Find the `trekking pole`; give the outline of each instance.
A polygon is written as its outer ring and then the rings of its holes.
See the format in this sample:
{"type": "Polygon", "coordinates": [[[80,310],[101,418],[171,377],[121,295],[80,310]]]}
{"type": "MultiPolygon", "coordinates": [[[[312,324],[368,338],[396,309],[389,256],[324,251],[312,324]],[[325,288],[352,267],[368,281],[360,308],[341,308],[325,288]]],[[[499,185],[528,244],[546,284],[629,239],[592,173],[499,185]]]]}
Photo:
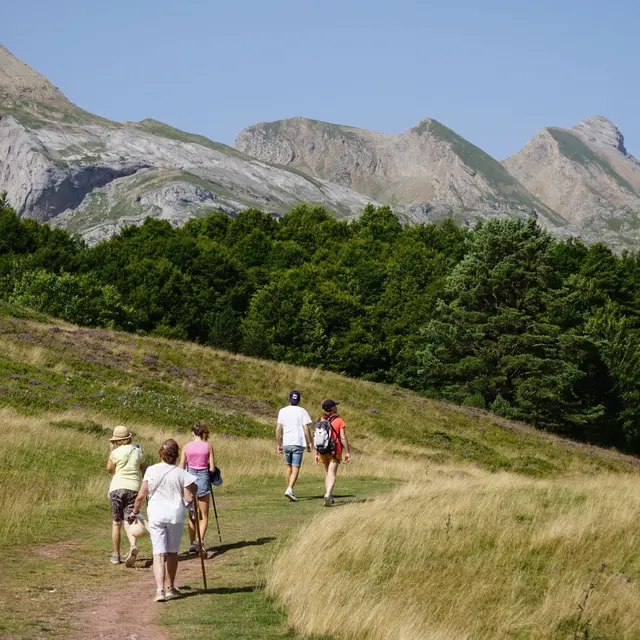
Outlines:
{"type": "Polygon", "coordinates": [[[204,559],[204,551],[201,536],[199,522],[200,522],[199,509],[197,501],[197,497],[194,497],[195,526],[198,542],[201,563],[202,573],[203,579],[204,589],[207,589],[207,585],[205,568],[204,559]]]}
{"type": "Polygon", "coordinates": [[[222,544],[222,540],[220,530],[217,510],[215,500],[213,488],[213,486],[211,483],[211,496],[213,504],[214,512],[217,528],[220,544],[222,544]]]}

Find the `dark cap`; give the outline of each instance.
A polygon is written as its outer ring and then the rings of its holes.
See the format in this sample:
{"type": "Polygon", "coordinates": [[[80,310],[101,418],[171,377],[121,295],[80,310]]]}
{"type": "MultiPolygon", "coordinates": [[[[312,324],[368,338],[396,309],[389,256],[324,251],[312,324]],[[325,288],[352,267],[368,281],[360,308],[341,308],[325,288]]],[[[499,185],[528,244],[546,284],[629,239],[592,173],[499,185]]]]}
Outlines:
{"type": "Polygon", "coordinates": [[[289,401],[291,405],[298,405],[300,401],[301,395],[299,391],[297,390],[292,390],[289,395],[289,401]]]}
{"type": "Polygon", "coordinates": [[[340,404],[340,403],[330,399],[326,400],[322,402],[322,410],[328,413],[329,412],[338,405],[340,404]]]}

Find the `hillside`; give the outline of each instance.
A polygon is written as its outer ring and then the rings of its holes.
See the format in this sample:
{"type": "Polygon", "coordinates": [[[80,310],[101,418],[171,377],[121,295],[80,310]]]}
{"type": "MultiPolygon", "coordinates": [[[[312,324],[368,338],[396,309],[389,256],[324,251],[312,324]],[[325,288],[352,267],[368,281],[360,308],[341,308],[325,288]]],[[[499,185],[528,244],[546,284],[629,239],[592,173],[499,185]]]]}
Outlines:
{"type": "Polygon", "coordinates": [[[604,239],[610,244],[619,248],[636,247],[640,236],[640,162],[625,149],[623,135],[612,122],[600,115],[583,121],[571,129],[549,127],[537,134],[521,151],[507,159],[504,164],[509,171],[537,197],[579,229],[587,239],[604,239]]]}
{"type": "Polygon", "coordinates": [[[382,202],[399,206],[407,219],[418,221],[438,219],[451,214],[468,223],[481,219],[510,216],[537,218],[544,225],[562,231],[567,222],[534,197],[492,157],[437,121],[426,118],[405,133],[394,135],[386,134],[302,118],[293,119],[258,124],[241,131],[235,143],[237,149],[266,162],[294,167],[311,176],[340,184],[382,202]]]}
{"type": "MultiPolygon", "coordinates": [[[[292,505],[282,498],[281,461],[272,451],[273,418],[291,386],[302,389],[304,403],[314,416],[319,402],[329,395],[342,401],[341,412],[349,427],[355,459],[340,474],[337,496],[340,507],[329,515],[349,519],[366,507],[360,527],[367,528],[374,497],[408,482],[431,488],[433,498],[448,501],[447,481],[471,495],[484,483],[514,483],[523,497],[540,481],[550,488],[582,485],[585,478],[602,477],[611,491],[620,492],[638,472],[637,459],[554,437],[482,412],[438,403],[392,387],[350,379],[335,374],[238,356],[187,343],[73,326],[0,302],[0,417],[5,427],[1,464],[0,545],[5,553],[7,578],[0,587],[3,616],[0,633],[12,638],[98,638],[108,632],[144,638],[219,638],[278,638],[291,636],[287,626],[308,625],[308,616],[293,624],[262,590],[273,556],[316,514],[315,532],[321,536],[326,515],[317,496],[321,482],[319,470],[307,462],[299,484],[300,503],[292,505]],[[141,564],[135,571],[108,568],[109,521],[106,491],[108,480],[103,471],[107,440],[114,423],[127,423],[152,462],[159,442],[171,434],[184,444],[190,424],[203,418],[211,424],[218,463],[226,481],[217,498],[224,544],[211,532],[214,555],[206,567],[214,588],[201,592],[198,563],[180,562],[179,580],[189,596],[164,609],[120,610],[116,605],[124,596],[144,600],[153,592],[150,570],[141,564]],[[14,487],[29,484],[30,500],[16,502],[14,487]]],[[[361,632],[339,633],[334,637],[372,638],[363,625],[361,632]]],[[[461,526],[465,514],[454,512],[453,532],[461,526]]],[[[403,493],[391,498],[393,510],[403,503],[403,493]]],[[[557,507],[553,501],[546,503],[551,517],[557,507]]],[[[280,591],[270,577],[269,592],[280,591]]],[[[145,540],[142,558],[148,557],[148,544],[145,540]]],[[[436,521],[446,519],[436,508],[436,521]]],[[[576,576],[586,581],[578,566],[576,576]]]]}
{"type": "Polygon", "coordinates": [[[86,112],[74,105],[46,79],[2,48],[0,52],[0,191],[7,190],[9,201],[21,215],[65,227],[80,233],[91,243],[114,234],[125,224],[139,223],[149,216],[169,220],[176,225],[216,210],[232,214],[253,206],[273,213],[283,213],[302,201],[324,205],[340,217],[356,216],[370,200],[338,185],[315,179],[252,159],[229,147],[152,120],[135,123],[116,123],[86,112]]]}

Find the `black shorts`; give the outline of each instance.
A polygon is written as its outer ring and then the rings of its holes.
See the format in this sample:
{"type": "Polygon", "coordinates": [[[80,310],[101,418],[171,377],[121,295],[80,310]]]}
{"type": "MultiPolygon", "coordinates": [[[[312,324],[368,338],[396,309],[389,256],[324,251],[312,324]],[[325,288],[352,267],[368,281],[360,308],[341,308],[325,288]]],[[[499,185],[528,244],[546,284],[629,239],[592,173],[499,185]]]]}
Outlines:
{"type": "Polygon", "coordinates": [[[125,489],[118,489],[109,493],[109,496],[113,521],[122,521],[128,518],[133,509],[133,508],[138,492],[133,490],[125,489]]]}

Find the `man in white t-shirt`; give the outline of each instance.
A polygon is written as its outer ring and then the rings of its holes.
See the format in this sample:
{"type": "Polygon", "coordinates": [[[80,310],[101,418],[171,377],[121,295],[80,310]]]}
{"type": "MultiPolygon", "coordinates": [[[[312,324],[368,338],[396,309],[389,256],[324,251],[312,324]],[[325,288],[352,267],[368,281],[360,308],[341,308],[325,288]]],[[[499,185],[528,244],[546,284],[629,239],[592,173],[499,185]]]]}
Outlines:
{"type": "Polygon", "coordinates": [[[284,495],[292,502],[296,501],[293,489],[298,477],[304,450],[311,451],[312,439],[310,429],[311,419],[308,413],[304,408],[299,406],[301,395],[299,391],[293,389],[288,396],[290,405],[279,410],[276,429],[276,438],[277,452],[284,455],[286,468],[285,473],[287,488],[284,495]]]}

